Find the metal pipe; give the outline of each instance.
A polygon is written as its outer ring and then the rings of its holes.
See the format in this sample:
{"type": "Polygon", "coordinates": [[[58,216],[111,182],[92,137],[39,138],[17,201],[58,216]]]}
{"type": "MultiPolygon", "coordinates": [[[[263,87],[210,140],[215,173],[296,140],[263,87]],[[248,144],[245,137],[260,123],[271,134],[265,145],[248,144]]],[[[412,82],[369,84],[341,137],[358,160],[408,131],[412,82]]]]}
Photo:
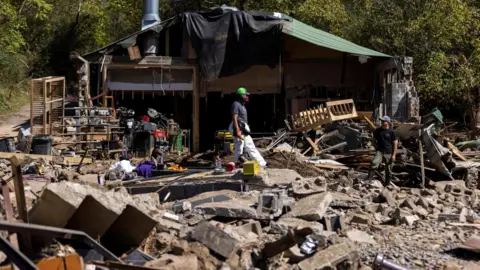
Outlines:
{"type": "Polygon", "coordinates": [[[38,267],[27,257],[21,252],[13,247],[10,242],[8,242],[5,238],[1,237],[0,238],[0,249],[7,257],[16,266],[20,269],[25,270],[38,270],[38,267]]]}
{"type": "Polygon", "coordinates": [[[401,266],[389,261],[384,258],[383,254],[377,254],[377,255],[373,263],[373,269],[376,270],[383,270],[381,269],[390,270],[409,270],[409,268],[404,268],[406,267],[401,266]]]}
{"type": "Polygon", "coordinates": [[[108,260],[122,262],[121,260],[91,237],[82,231],[73,230],[61,228],[32,224],[1,221],[0,222],[0,230],[5,230],[11,233],[17,233],[21,234],[29,233],[33,235],[37,235],[54,238],[61,238],[68,239],[77,240],[81,241],[102,255],[108,260]]]}
{"type": "Polygon", "coordinates": [[[144,0],[144,14],[142,18],[142,30],[143,30],[159,22],[160,22],[159,11],[159,1],[157,0],[144,0]]]}

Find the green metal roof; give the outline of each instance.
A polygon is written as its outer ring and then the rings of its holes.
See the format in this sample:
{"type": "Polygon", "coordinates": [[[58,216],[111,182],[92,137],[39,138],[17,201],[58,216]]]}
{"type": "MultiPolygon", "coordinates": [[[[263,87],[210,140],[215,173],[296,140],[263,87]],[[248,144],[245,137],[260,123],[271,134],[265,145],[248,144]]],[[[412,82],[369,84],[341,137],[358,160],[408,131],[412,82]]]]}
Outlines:
{"type": "Polygon", "coordinates": [[[361,46],[337,36],[318,29],[294,19],[290,21],[285,22],[283,27],[282,32],[289,35],[319,46],[339,51],[353,54],[360,55],[379,57],[392,57],[392,56],[370,49],[361,46]]]}

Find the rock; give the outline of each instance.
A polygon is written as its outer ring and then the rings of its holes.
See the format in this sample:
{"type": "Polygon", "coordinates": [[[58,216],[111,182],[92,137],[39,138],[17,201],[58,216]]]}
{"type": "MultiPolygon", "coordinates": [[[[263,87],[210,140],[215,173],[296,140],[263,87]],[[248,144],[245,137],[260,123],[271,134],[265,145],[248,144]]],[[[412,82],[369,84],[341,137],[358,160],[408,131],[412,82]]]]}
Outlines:
{"type": "Polygon", "coordinates": [[[364,207],[365,211],[366,211],[373,214],[374,213],[378,212],[379,208],[380,208],[380,204],[372,203],[370,204],[368,204],[364,207]]]}
{"type": "Polygon", "coordinates": [[[387,204],[381,204],[378,210],[381,215],[385,216],[389,216],[394,210],[395,209],[387,204]]]}
{"type": "Polygon", "coordinates": [[[188,252],[189,245],[187,241],[183,240],[178,240],[176,239],[172,241],[171,246],[172,253],[175,255],[182,255],[187,252],[188,252]]]}
{"type": "Polygon", "coordinates": [[[289,231],[287,230],[295,229],[310,228],[315,232],[323,231],[323,225],[320,223],[313,221],[306,221],[301,219],[293,218],[282,218],[277,221],[271,223],[271,232],[281,234],[285,234],[289,231]]]}
{"type": "Polygon", "coordinates": [[[398,208],[397,209],[396,208],[392,214],[392,218],[398,220],[402,219],[402,218],[407,216],[411,214],[410,213],[402,209],[398,208]]]}
{"type": "Polygon", "coordinates": [[[354,229],[347,231],[346,234],[349,239],[355,242],[361,243],[365,243],[375,245],[376,243],[372,236],[362,231],[355,229],[354,229]]]}
{"type": "Polygon", "coordinates": [[[318,247],[323,248],[324,248],[330,245],[339,243],[339,237],[337,233],[330,231],[323,231],[319,232],[314,232],[312,236],[312,238],[316,240],[318,244],[318,247]]]}
{"type": "Polygon", "coordinates": [[[203,244],[213,251],[222,256],[228,259],[234,252],[237,249],[238,241],[226,233],[222,231],[216,227],[205,221],[201,221],[195,228],[192,234],[192,238],[203,244]]]}
{"type": "Polygon", "coordinates": [[[160,250],[165,250],[171,247],[172,241],[173,243],[174,238],[171,234],[164,232],[160,232],[162,233],[157,234],[156,238],[155,247],[160,250]]]}
{"type": "Polygon", "coordinates": [[[446,270],[460,270],[463,268],[460,265],[453,261],[447,261],[440,265],[439,269],[446,270]]]}
{"type": "Polygon", "coordinates": [[[370,217],[366,215],[360,214],[355,214],[350,221],[350,223],[354,223],[370,225],[372,224],[372,221],[370,217]]]}
{"type": "Polygon", "coordinates": [[[392,206],[396,206],[397,205],[397,201],[394,198],[391,192],[386,188],[384,188],[381,193],[381,197],[386,201],[388,205],[392,206]]]}
{"type": "Polygon", "coordinates": [[[385,188],[384,187],[381,181],[377,180],[373,180],[366,183],[372,188],[376,188],[381,190],[385,188]]]}
{"type": "Polygon", "coordinates": [[[194,255],[187,255],[179,256],[168,254],[164,254],[159,258],[148,262],[143,266],[153,268],[173,270],[180,269],[190,269],[194,270],[198,269],[198,258],[194,255]]]}
{"type": "Polygon", "coordinates": [[[292,263],[297,263],[305,259],[306,255],[301,252],[300,248],[296,245],[293,245],[295,246],[289,248],[288,250],[284,251],[284,256],[289,259],[289,262],[292,263]]]}
{"type": "Polygon", "coordinates": [[[427,210],[422,207],[416,207],[416,209],[414,211],[415,214],[419,216],[424,218],[428,216],[428,214],[429,214],[427,210]]]}
{"type": "Polygon", "coordinates": [[[321,177],[311,178],[306,178],[302,179],[292,182],[292,186],[293,192],[296,195],[310,195],[312,194],[326,192],[327,190],[326,180],[325,178],[320,176],[321,177]]]}
{"type": "Polygon", "coordinates": [[[406,224],[410,226],[411,226],[417,221],[421,219],[416,215],[408,215],[410,216],[406,216],[401,219],[402,223],[406,224]]]}
{"type": "Polygon", "coordinates": [[[324,269],[336,269],[336,266],[342,263],[346,262],[350,262],[351,269],[358,269],[358,253],[355,247],[345,243],[334,245],[329,247],[316,253],[311,257],[300,262],[298,266],[301,270],[324,269]]]}
{"type": "Polygon", "coordinates": [[[300,218],[307,220],[314,221],[321,220],[326,212],[328,207],[332,201],[332,195],[328,192],[324,192],[326,193],[317,194],[309,196],[298,201],[293,205],[292,210],[292,216],[300,218]]]}
{"type": "Polygon", "coordinates": [[[415,198],[409,198],[405,200],[402,205],[413,210],[417,209],[416,208],[416,205],[414,199],[415,198]]]}
{"type": "Polygon", "coordinates": [[[422,208],[428,209],[430,205],[429,201],[426,199],[422,197],[421,197],[416,201],[416,205],[419,206],[424,207],[422,208]]]}

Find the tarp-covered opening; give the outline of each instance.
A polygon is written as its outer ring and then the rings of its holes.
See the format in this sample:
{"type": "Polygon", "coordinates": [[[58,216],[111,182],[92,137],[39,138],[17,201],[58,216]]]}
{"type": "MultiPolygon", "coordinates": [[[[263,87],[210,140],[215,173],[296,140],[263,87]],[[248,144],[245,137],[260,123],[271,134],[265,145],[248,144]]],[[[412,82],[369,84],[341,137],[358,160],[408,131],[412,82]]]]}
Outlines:
{"type": "Polygon", "coordinates": [[[281,50],[281,22],[284,20],[279,16],[275,16],[271,13],[256,12],[250,13],[242,11],[232,11],[231,9],[220,8],[206,12],[190,12],[182,14],[183,20],[186,30],[198,57],[198,62],[200,70],[207,81],[211,81],[220,77],[224,77],[240,73],[246,70],[253,65],[266,65],[273,68],[278,64],[281,50]]]}

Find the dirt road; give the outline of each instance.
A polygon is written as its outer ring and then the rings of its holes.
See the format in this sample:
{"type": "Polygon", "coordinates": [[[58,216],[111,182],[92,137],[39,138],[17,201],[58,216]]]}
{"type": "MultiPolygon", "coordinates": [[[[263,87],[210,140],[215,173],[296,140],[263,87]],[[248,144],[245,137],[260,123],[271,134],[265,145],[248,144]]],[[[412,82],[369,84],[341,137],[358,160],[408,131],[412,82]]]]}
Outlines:
{"type": "Polygon", "coordinates": [[[0,137],[11,136],[15,136],[18,134],[18,130],[23,126],[25,128],[29,127],[30,109],[30,105],[28,104],[21,107],[19,111],[3,115],[0,115],[0,137]]]}

